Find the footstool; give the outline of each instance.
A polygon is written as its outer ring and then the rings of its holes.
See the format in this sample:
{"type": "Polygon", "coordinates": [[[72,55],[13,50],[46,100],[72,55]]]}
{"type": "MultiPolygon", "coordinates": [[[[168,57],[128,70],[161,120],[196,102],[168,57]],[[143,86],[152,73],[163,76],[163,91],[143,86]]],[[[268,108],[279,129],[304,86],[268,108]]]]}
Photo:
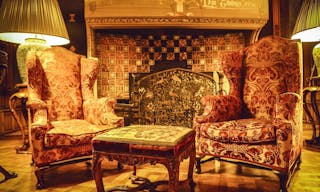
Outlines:
{"type": "Polygon", "coordinates": [[[97,192],[104,192],[101,169],[101,163],[104,158],[106,158],[111,161],[116,159],[118,163],[135,166],[147,163],[154,164],[159,163],[164,165],[168,169],[169,177],[168,186],[169,184],[169,192],[173,192],[178,191],[179,179],[179,167],[181,161],[190,157],[188,175],[187,181],[192,189],[193,185],[193,169],[195,161],[195,131],[189,128],[178,126],[143,125],[133,125],[115,129],[114,129],[93,138],[92,142],[93,146],[93,167],[92,171],[96,184],[97,192]]]}

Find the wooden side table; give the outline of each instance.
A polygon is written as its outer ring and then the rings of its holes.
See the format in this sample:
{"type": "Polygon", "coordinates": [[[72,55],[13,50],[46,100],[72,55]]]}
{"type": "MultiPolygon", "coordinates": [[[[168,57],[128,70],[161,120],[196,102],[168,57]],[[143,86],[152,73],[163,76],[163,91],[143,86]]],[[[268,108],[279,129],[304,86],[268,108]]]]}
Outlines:
{"type": "MultiPolygon", "coordinates": [[[[177,192],[179,183],[179,170],[180,162],[185,159],[190,158],[188,173],[188,178],[183,182],[188,182],[192,191],[194,186],[193,179],[193,169],[195,161],[195,131],[189,128],[174,126],[144,125],[133,125],[111,130],[95,137],[92,142],[93,144],[93,167],[92,171],[96,184],[97,192],[103,192],[105,191],[102,179],[101,168],[101,163],[104,158],[110,160],[116,160],[120,163],[134,166],[147,163],[154,164],[159,163],[164,165],[168,169],[169,177],[168,186],[169,184],[169,192],[177,192]]],[[[155,186],[150,185],[144,186],[147,188],[155,186]]],[[[134,189],[126,189],[129,191],[134,191],[134,189]]],[[[120,191],[126,191],[122,187],[120,191]]],[[[113,189],[112,191],[118,191],[113,189]]]]}
{"type": "Polygon", "coordinates": [[[17,123],[21,133],[22,137],[22,145],[17,147],[16,148],[16,152],[19,153],[29,153],[28,150],[30,144],[29,143],[29,139],[25,131],[27,128],[27,117],[26,104],[28,97],[27,89],[27,85],[25,84],[17,84],[16,87],[17,87],[19,91],[10,96],[9,101],[9,107],[17,123]],[[17,114],[16,107],[21,101],[22,112],[23,116],[17,114]]]}
{"type": "Polygon", "coordinates": [[[320,114],[317,103],[317,94],[320,93],[320,86],[309,86],[311,87],[306,87],[303,91],[303,106],[307,116],[309,119],[313,129],[312,138],[306,141],[307,146],[315,147],[320,149],[320,128],[318,134],[317,132],[317,126],[320,126],[320,114]],[[307,100],[308,97],[310,97],[311,107],[311,109],[309,107],[307,100]],[[314,111],[315,117],[312,116],[311,112],[312,109],[313,113],[314,111]]]}
{"type": "Polygon", "coordinates": [[[0,165],[0,174],[1,172],[4,176],[4,179],[0,181],[0,184],[4,182],[9,179],[14,178],[16,178],[18,175],[15,173],[11,173],[5,169],[0,165]]]}

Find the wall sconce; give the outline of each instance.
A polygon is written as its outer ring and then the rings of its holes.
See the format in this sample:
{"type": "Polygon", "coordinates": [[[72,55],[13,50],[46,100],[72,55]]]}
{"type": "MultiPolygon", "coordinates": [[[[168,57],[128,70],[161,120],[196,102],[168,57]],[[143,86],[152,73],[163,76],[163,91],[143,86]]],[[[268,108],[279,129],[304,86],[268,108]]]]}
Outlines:
{"type": "Polygon", "coordinates": [[[17,59],[20,76],[23,84],[27,83],[27,75],[25,63],[27,51],[35,50],[42,50],[52,45],[62,45],[70,43],[69,38],[59,5],[57,0],[3,0],[0,9],[0,21],[1,25],[0,32],[0,40],[20,44],[17,50],[17,59]]]}

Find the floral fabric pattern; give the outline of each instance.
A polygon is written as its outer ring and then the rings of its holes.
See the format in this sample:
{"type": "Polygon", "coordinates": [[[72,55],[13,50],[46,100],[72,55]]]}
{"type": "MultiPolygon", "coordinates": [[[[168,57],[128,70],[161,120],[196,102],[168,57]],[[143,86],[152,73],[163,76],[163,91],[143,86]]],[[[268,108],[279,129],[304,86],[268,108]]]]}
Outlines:
{"type": "Polygon", "coordinates": [[[33,147],[32,152],[32,157],[36,167],[40,167],[45,166],[53,162],[55,162],[72,158],[84,156],[93,154],[92,153],[92,148],[91,143],[92,142],[81,145],[75,145],[56,147],[49,148],[45,146],[44,142],[45,140],[45,136],[48,128],[45,126],[37,126],[39,127],[34,127],[31,131],[31,139],[33,147]]]}
{"type": "Polygon", "coordinates": [[[232,95],[233,95],[238,98],[240,97],[241,90],[242,64],[243,56],[243,52],[241,49],[240,51],[236,51],[230,52],[227,53],[222,56],[221,63],[223,71],[229,82],[230,90],[229,94],[232,95]]]}
{"type": "Polygon", "coordinates": [[[202,114],[195,117],[194,119],[194,123],[211,122],[217,122],[230,120],[237,119],[240,117],[241,107],[241,102],[239,98],[232,95],[207,95],[201,99],[201,103],[202,103],[204,109],[202,114]]]}
{"type": "Polygon", "coordinates": [[[120,117],[116,116],[114,112],[114,108],[116,101],[113,99],[105,97],[102,98],[85,100],[83,104],[83,108],[84,116],[85,120],[93,124],[97,125],[122,126],[124,125],[124,121],[122,117],[120,117]]]}
{"type": "Polygon", "coordinates": [[[83,118],[82,109],[82,100],[80,74],[80,56],[70,51],[66,52],[63,48],[59,47],[54,47],[41,52],[39,52],[38,59],[42,66],[44,77],[43,75],[42,88],[42,100],[46,102],[48,110],[48,114],[49,120],[60,120],[79,119],[83,118]]]}
{"type": "MultiPolygon", "coordinates": [[[[222,63],[226,66],[232,65],[223,69],[225,73],[239,66],[238,61],[242,60],[242,67],[241,72],[230,73],[235,76],[225,74],[228,78],[239,79],[236,75],[239,74],[242,83],[233,86],[230,79],[230,94],[237,95],[242,103],[241,117],[232,119],[225,118],[230,110],[225,110],[222,106],[231,104],[217,104],[220,99],[226,96],[207,96],[202,99],[205,111],[202,114],[194,118],[193,128],[196,132],[196,146],[197,154],[201,157],[205,155],[215,156],[220,158],[244,162],[273,169],[279,171],[285,175],[289,175],[293,164],[300,159],[302,144],[302,89],[301,85],[302,79],[302,72],[300,60],[301,50],[301,46],[300,42],[285,39],[278,37],[271,36],[265,37],[245,48],[243,51],[242,59],[237,57],[241,51],[227,54],[223,57],[222,63]],[[237,94],[240,86],[240,95],[237,94]],[[223,118],[218,118],[220,113],[223,118]]],[[[231,100],[227,102],[236,102],[231,100]]]]}
{"type": "Polygon", "coordinates": [[[86,100],[94,98],[93,92],[94,86],[95,81],[98,74],[98,70],[99,64],[97,59],[95,58],[90,59],[82,57],[80,61],[81,63],[81,88],[83,100],[86,100]]]}
{"type": "Polygon", "coordinates": [[[114,129],[105,133],[99,135],[94,138],[101,141],[115,142],[119,142],[124,143],[148,145],[161,146],[175,146],[194,131],[189,128],[178,126],[173,126],[151,125],[130,125],[132,126],[121,127],[123,128],[114,129]]]}
{"type": "Polygon", "coordinates": [[[51,122],[52,127],[45,135],[45,146],[48,147],[71,146],[75,146],[79,145],[90,144],[93,137],[100,133],[101,133],[109,129],[114,128],[114,126],[106,127],[108,126],[102,125],[98,126],[90,123],[84,120],[76,119],[72,120],[58,121],[55,121],[51,122]]]}
{"type": "Polygon", "coordinates": [[[93,91],[93,85],[97,76],[98,60],[85,58],[62,47],[54,47],[43,51],[35,52],[30,52],[27,57],[28,78],[29,82],[28,89],[29,95],[27,104],[30,110],[32,153],[33,159],[36,167],[40,167],[45,166],[51,163],[72,158],[90,155],[92,151],[91,141],[94,136],[116,127],[123,126],[123,118],[119,117],[114,114],[114,100],[109,98],[94,98],[93,91]]]}
{"type": "Polygon", "coordinates": [[[275,140],[275,127],[271,121],[263,119],[240,119],[238,120],[226,121],[222,122],[210,123],[205,123],[201,126],[199,131],[200,133],[200,137],[204,137],[217,141],[227,143],[247,143],[247,144],[268,142],[275,140]]]}
{"type": "Polygon", "coordinates": [[[287,70],[284,59],[285,50],[288,45],[285,41],[274,39],[263,39],[258,42],[250,46],[246,50],[246,55],[247,55],[245,59],[246,67],[243,96],[244,102],[249,111],[250,116],[258,118],[263,118],[270,119],[273,113],[273,107],[276,101],[276,97],[281,94],[287,91],[286,87],[285,78],[285,70],[287,70]]]}

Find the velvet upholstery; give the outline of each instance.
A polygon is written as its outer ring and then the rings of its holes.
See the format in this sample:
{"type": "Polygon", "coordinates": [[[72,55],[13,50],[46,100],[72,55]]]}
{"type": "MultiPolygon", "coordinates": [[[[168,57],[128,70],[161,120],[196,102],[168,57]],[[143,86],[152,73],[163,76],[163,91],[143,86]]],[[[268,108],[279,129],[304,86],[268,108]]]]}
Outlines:
{"type": "Polygon", "coordinates": [[[45,167],[57,162],[74,158],[91,155],[92,151],[91,141],[93,137],[100,133],[107,131],[113,128],[123,126],[123,118],[116,116],[113,109],[115,104],[115,100],[110,98],[94,98],[93,90],[98,70],[98,60],[85,58],[62,47],[53,47],[43,51],[33,52],[29,52],[27,58],[28,82],[28,100],[27,105],[29,109],[30,132],[30,136],[32,148],[32,156],[39,185],[43,184],[40,171],[45,167]]]}
{"type": "MultiPolygon", "coordinates": [[[[229,53],[222,57],[222,63],[224,72],[230,83],[230,87],[229,94],[221,96],[213,95],[205,96],[202,100],[202,104],[204,109],[204,113],[195,117],[193,127],[196,132],[196,146],[197,154],[201,157],[207,155],[228,160],[247,163],[271,169],[280,173],[281,188],[285,191],[296,162],[299,165],[302,146],[302,72],[300,59],[301,55],[301,51],[299,42],[284,39],[277,37],[269,36],[261,39],[242,50],[229,53]],[[229,96],[229,100],[224,98],[229,96]]],[[[201,168],[198,160],[198,173],[201,168]]]]}

